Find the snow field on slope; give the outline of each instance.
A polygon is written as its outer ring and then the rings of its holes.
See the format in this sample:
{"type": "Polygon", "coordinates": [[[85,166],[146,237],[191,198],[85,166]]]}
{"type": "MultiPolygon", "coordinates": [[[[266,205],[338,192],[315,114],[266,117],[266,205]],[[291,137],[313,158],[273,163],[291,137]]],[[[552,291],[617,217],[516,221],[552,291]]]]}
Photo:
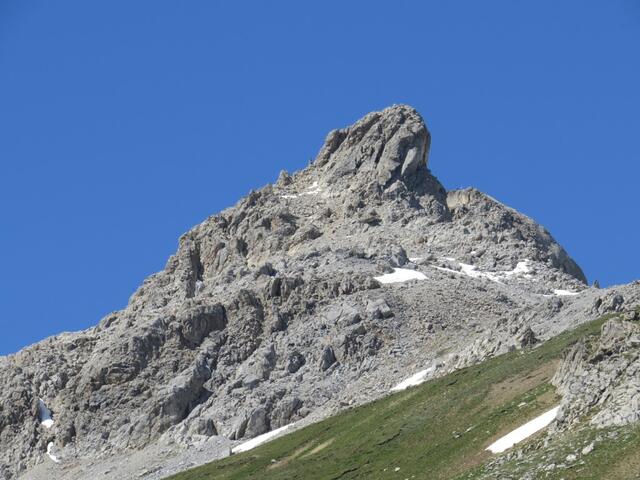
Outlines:
{"type": "Polygon", "coordinates": [[[322,191],[320,187],[319,186],[317,181],[315,181],[307,191],[301,193],[295,194],[287,194],[281,195],[281,198],[288,199],[293,199],[297,198],[302,195],[315,195],[319,193],[322,191]]]}
{"type": "Polygon", "coordinates": [[[460,267],[460,271],[444,267],[434,266],[438,270],[460,275],[464,275],[473,278],[486,278],[497,283],[502,283],[502,280],[514,276],[523,276],[526,278],[532,278],[530,264],[530,260],[519,261],[513,270],[492,272],[479,271],[476,266],[459,262],[457,262],[455,258],[449,257],[444,257],[445,260],[457,263],[460,267]]]}
{"type": "Polygon", "coordinates": [[[250,440],[234,447],[231,451],[233,453],[239,453],[248,451],[273,439],[280,434],[293,427],[294,424],[292,423],[253,438],[250,440]]]}
{"type": "Polygon", "coordinates": [[[561,296],[574,296],[579,294],[581,292],[574,292],[566,290],[558,289],[554,289],[556,290],[553,290],[554,295],[561,296]]]}
{"type": "Polygon", "coordinates": [[[407,378],[389,390],[392,392],[401,391],[406,389],[412,386],[415,386],[425,382],[429,377],[429,375],[433,369],[431,367],[424,370],[420,371],[413,375],[407,378]]]}
{"type": "Polygon", "coordinates": [[[428,278],[424,274],[420,272],[415,270],[398,268],[394,268],[394,272],[374,277],[373,278],[381,283],[385,284],[398,283],[407,281],[412,280],[424,280],[428,278]]]}
{"type": "Polygon", "coordinates": [[[500,453],[510,448],[548,426],[550,424],[555,420],[560,407],[557,406],[552,409],[535,418],[504,436],[485,449],[495,453],[500,453]]]}

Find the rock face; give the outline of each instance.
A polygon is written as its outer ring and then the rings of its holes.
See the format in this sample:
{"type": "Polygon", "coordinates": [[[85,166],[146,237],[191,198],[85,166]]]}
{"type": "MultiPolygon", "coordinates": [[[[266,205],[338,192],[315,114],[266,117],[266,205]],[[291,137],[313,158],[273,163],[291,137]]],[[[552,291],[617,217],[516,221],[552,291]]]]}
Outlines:
{"type": "Polygon", "coordinates": [[[615,317],[603,324],[601,334],[597,340],[585,340],[575,345],[566,355],[553,380],[562,398],[562,405],[559,418],[565,426],[579,420],[588,413],[595,412],[589,422],[597,427],[620,426],[640,421],[640,329],[638,312],[630,311],[625,314],[615,317]]]}
{"type": "Polygon", "coordinates": [[[425,178],[431,137],[420,115],[412,108],[405,106],[394,106],[382,112],[372,112],[349,128],[331,131],[315,162],[316,167],[321,169],[327,182],[332,184],[344,181],[351,182],[355,176],[360,183],[371,182],[375,185],[384,188],[398,180],[412,186],[420,182],[425,178]]]}
{"type": "Polygon", "coordinates": [[[447,204],[455,219],[465,219],[464,224],[471,223],[473,228],[466,230],[473,230],[475,238],[483,243],[485,248],[489,249],[494,258],[499,257],[502,252],[508,252],[514,248],[522,251],[522,255],[535,260],[549,263],[553,267],[577,279],[586,284],[587,280],[580,267],[569,256],[566,252],[553,238],[547,230],[530,219],[504,206],[492,198],[473,188],[449,192],[447,196],[447,204]],[[489,219],[484,228],[476,223],[480,219],[489,219]],[[491,242],[482,242],[485,237],[490,237],[491,242]]]}
{"type": "MultiPolygon", "coordinates": [[[[94,329],[52,337],[0,361],[0,479],[27,478],[133,478],[138,459],[145,458],[144,469],[155,469],[194,452],[193,445],[208,452],[200,461],[227,454],[233,443],[294,422],[304,424],[385,394],[394,384],[433,363],[435,375],[514,348],[524,348],[608,311],[615,311],[638,299],[638,285],[602,290],[587,288],[584,274],[545,230],[530,219],[473,189],[447,192],[427,168],[431,137],[421,117],[413,108],[400,105],[369,114],[349,128],[331,132],[315,161],[307,168],[292,175],[282,171],[276,183],[250,193],[235,206],[210,217],[180,237],[178,249],[163,270],[145,280],[124,310],[107,315],[94,329]],[[397,280],[407,278],[419,271],[421,279],[388,284],[376,279],[393,272],[397,280]],[[51,412],[52,426],[43,425],[39,398],[51,412]],[[46,454],[49,443],[60,464],[46,454]],[[558,296],[559,290],[573,292],[572,296],[558,296]]],[[[169,473],[166,469],[144,477],[169,473]]]]}

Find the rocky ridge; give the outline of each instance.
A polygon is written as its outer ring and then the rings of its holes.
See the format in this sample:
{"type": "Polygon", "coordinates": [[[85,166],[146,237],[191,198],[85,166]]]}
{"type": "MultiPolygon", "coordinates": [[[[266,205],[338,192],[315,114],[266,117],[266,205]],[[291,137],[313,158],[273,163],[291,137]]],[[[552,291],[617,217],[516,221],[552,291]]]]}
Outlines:
{"type": "Polygon", "coordinates": [[[618,312],[640,298],[638,284],[601,290],[588,287],[581,269],[542,226],[475,189],[447,192],[427,167],[431,137],[420,115],[411,107],[400,105],[369,114],[349,128],[331,131],[313,164],[296,174],[281,173],[276,182],[250,194],[234,206],[212,216],[182,236],[176,254],[169,259],[164,270],[147,278],[124,310],[110,314],[87,331],[57,335],[0,360],[0,479],[57,477],[62,478],[120,478],[139,475],[152,479],[186,467],[184,452],[188,450],[196,463],[228,454],[237,442],[295,422],[299,426],[385,394],[394,384],[429,365],[434,376],[515,348],[522,348],[607,312],[618,312]],[[386,275],[418,271],[423,279],[386,284],[386,275]],[[51,412],[52,426],[44,426],[43,406],[51,412]]]}
{"type": "Polygon", "coordinates": [[[589,424],[599,427],[622,426],[640,421],[640,327],[638,323],[640,316],[637,310],[630,310],[621,315],[617,315],[603,324],[600,336],[596,339],[586,339],[575,345],[567,352],[563,361],[554,377],[553,382],[562,398],[561,410],[558,416],[558,428],[563,430],[592,412],[589,424]]]}

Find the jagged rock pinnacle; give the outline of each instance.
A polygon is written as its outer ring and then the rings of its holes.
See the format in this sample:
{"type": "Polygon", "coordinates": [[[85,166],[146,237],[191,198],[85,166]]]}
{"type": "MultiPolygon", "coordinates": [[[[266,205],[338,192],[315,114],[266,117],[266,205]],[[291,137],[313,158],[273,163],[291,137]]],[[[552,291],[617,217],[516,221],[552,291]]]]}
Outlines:
{"type": "Polygon", "coordinates": [[[421,173],[425,175],[431,139],[430,134],[420,114],[414,109],[406,105],[395,105],[381,111],[369,113],[352,126],[330,132],[315,161],[316,168],[321,169],[327,182],[333,183],[345,177],[351,180],[354,176],[363,181],[373,181],[385,188],[398,179],[411,184],[421,173]]]}

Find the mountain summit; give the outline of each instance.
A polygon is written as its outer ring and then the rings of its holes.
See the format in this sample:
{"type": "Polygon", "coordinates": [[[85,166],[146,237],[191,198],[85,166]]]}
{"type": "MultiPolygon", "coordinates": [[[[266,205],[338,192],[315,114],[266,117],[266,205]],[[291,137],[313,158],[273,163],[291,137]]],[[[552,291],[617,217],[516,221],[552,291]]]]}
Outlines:
{"type": "Polygon", "coordinates": [[[543,341],[579,323],[622,307],[639,296],[637,286],[608,290],[588,288],[582,271],[545,229],[527,217],[474,189],[447,191],[427,168],[431,136],[420,115],[412,107],[398,105],[366,115],[352,126],[330,132],[316,159],[305,169],[293,174],[281,172],[276,182],[249,194],[234,206],[212,216],[183,235],[164,269],[146,279],[122,311],[114,312],[86,331],[60,334],[0,360],[0,479],[27,478],[158,478],[194,464],[229,455],[240,443],[274,430],[296,428],[384,395],[405,378],[424,369],[422,380],[443,375],[501,353],[543,341]]]}
{"type": "Polygon", "coordinates": [[[341,180],[354,181],[361,184],[372,182],[383,189],[399,179],[409,186],[419,182],[428,175],[426,170],[431,139],[430,134],[422,118],[415,109],[404,105],[397,105],[378,112],[370,113],[349,128],[331,131],[315,161],[315,167],[320,170],[328,183],[337,183],[341,180]]]}

